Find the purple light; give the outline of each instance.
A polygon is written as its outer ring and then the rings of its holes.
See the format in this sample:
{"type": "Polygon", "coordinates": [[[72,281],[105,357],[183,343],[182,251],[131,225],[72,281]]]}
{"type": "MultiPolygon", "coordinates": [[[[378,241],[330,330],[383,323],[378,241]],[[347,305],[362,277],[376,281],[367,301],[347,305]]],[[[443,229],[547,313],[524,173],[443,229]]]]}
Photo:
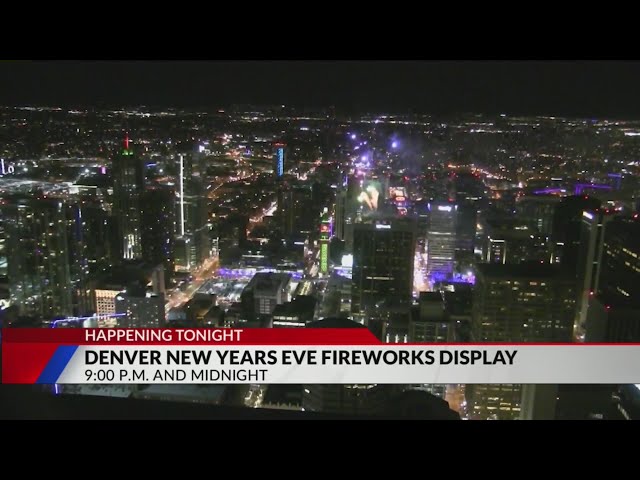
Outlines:
{"type": "Polygon", "coordinates": [[[549,194],[558,193],[562,193],[566,190],[565,189],[559,188],[544,188],[546,189],[536,190],[532,193],[535,195],[549,194]]]}
{"type": "Polygon", "coordinates": [[[106,168],[107,167],[103,166],[101,168],[101,174],[106,174],[106,168]]]}
{"type": "Polygon", "coordinates": [[[362,155],[361,158],[361,159],[364,163],[367,159],[367,156],[366,155],[362,155]]]}
{"type": "Polygon", "coordinates": [[[68,317],[55,320],[50,323],[50,328],[57,328],[59,323],[63,323],[80,322],[87,320],[103,318],[116,318],[123,317],[127,315],[126,313],[115,313],[111,314],[97,314],[92,316],[78,317],[68,317]]]}
{"type": "Polygon", "coordinates": [[[356,134],[351,134],[351,139],[354,140],[356,139],[356,134]]]}
{"type": "Polygon", "coordinates": [[[392,148],[394,149],[398,148],[398,143],[397,141],[393,141],[391,145],[392,148]]]}
{"type": "Polygon", "coordinates": [[[582,194],[585,189],[593,189],[612,190],[612,187],[610,185],[596,184],[591,184],[587,183],[585,184],[576,184],[575,187],[575,195],[579,195],[582,194]]]}

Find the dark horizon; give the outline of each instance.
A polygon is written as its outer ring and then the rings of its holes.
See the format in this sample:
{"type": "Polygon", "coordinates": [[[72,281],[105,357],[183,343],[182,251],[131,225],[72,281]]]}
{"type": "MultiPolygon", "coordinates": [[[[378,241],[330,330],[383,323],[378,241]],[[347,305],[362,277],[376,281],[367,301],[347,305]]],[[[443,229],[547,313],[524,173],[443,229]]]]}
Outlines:
{"type": "Polygon", "coordinates": [[[373,112],[441,114],[472,113],[523,115],[543,115],[598,118],[640,118],[640,62],[620,61],[210,61],[125,61],[7,61],[0,63],[0,104],[8,106],[35,105],[68,107],[147,106],[206,109],[237,104],[260,105],[283,105],[311,108],[336,107],[337,111],[346,113],[373,112]]]}

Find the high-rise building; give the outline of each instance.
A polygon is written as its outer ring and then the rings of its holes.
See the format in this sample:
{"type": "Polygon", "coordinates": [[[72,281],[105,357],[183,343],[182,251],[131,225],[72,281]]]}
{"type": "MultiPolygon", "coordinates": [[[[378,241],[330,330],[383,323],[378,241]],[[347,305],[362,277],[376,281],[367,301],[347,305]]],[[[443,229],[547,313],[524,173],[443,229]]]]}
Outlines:
{"type": "MultiPolygon", "coordinates": [[[[133,296],[145,298],[148,284],[150,285],[152,294],[159,296],[165,292],[164,269],[163,264],[151,265],[126,262],[108,270],[105,274],[96,279],[93,283],[92,293],[93,307],[97,315],[103,317],[109,316],[117,313],[116,306],[116,298],[120,293],[127,292],[133,296]]],[[[119,324],[111,324],[107,322],[100,327],[110,326],[114,327],[119,324]]]]}
{"type": "Polygon", "coordinates": [[[83,217],[84,207],[80,201],[68,204],[64,204],[63,208],[67,233],[70,282],[69,288],[71,288],[72,296],[72,309],[74,314],[83,315],[89,314],[92,310],[92,305],[89,282],[90,280],[90,271],[88,259],[88,252],[89,246],[94,240],[86,235],[85,223],[83,217]]]}
{"type": "Polygon", "coordinates": [[[460,204],[457,212],[456,231],[456,251],[473,253],[474,249],[474,243],[476,235],[477,215],[477,208],[475,203],[465,202],[460,204]]]}
{"type": "Polygon", "coordinates": [[[293,233],[304,231],[310,231],[315,223],[314,215],[310,215],[310,208],[312,204],[311,197],[312,191],[306,186],[285,181],[278,184],[278,197],[277,214],[280,220],[280,225],[282,233],[285,238],[289,238],[293,233]]]}
{"type": "Polygon", "coordinates": [[[354,224],[354,236],[352,278],[352,314],[361,320],[366,319],[366,313],[375,310],[377,303],[390,299],[399,300],[412,298],[416,231],[415,223],[408,219],[383,222],[354,224]]]}
{"type": "Polygon", "coordinates": [[[586,342],[640,342],[640,241],[640,220],[636,218],[618,217],[607,223],[602,244],[602,251],[599,280],[594,294],[589,296],[589,301],[586,324],[586,342]]]}
{"type": "Polygon", "coordinates": [[[584,196],[572,196],[563,198],[555,207],[552,222],[552,232],[551,236],[554,250],[552,255],[553,263],[559,263],[570,272],[575,275],[577,271],[579,245],[582,228],[583,211],[592,211],[601,207],[601,202],[594,197],[584,196]]]}
{"type": "Polygon", "coordinates": [[[151,186],[146,188],[142,196],[142,238],[142,250],[143,260],[150,265],[163,264],[165,273],[165,279],[169,280],[174,270],[174,238],[173,234],[174,220],[174,193],[171,189],[158,186],[151,186]]]}
{"type": "Polygon", "coordinates": [[[519,199],[516,204],[517,217],[526,223],[529,227],[540,235],[547,237],[552,234],[553,221],[553,216],[555,207],[560,201],[560,197],[553,195],[535,195],[531,196],[526,196],[519,199]]]}
{"type": "MultiPolygon", "coordinates": [[[[479,264],[473,301],[472,340],[478,342],[569,342],[572,338],[575,303],[575,277],[556,265],[534,263],[530,264],[479,264]]],[[[471,415],[475,418],[515,419],[521,418],[522,392],[521,385],[504,384],[500,385],[479,385],[467,386],[470,397],[471,415]]],[[[530,412],[534,408],[528,405],[526,411],[530,412]]]]}
{"type": "Polygon", "coordinates": [[[581,331],[585,325],[590,296],[598,291],[603,251],[603,244],[607,224],[615,218],[614,213],[604,209],[585,210],[582,215],[580,246],[577,262],[578,296],[577,303],[576,328],[581,331]]]}
{"type": "Polygon", "coordinates": [[[335,206],[334,236],[343,241],[345,240],[345,227],[347,212],[347,195],[346,190],[340,189],[336,195],[335,206]]]}
{"type": "Polygon", "coordinates": [[[119,318],[118,323],[118,327],[127,328],[162,328],[165,324],[165,302],[163,294],[155,294],[147,292],[143,289],[135,290],[130,288],[125,292],[119,293],[115,298],[115,308],[117,314],[127,314],[119,318]]]}
{"type": "Polygon", "coordinates": [[[73,286],[71,280],[69,248],[73,242],[68,241],[68,210],[62,200],[15,196],[6,198],[1,208],[6,235],[7,267],[11,302],[17,305],[22,315],[36,315],[47,320],[56,316],[67,316],[73,314],[73,286]]]}
{"type": "Polygon", "coordinates": [[[598,294],[606,294],[613,298],[628,299],[640,305],[640,218],[635,217],[617,217],[607,224],[603,244],[600,274],[600,280],[597,288],[598,294]]]}
{"type": "Polygon", "coordinates": [[[112,170],[113,174],[113,213],[117,221],[123,260],[136,260],[142,258],[142,231],[141,220],[142,216],[141,203],[141,198],[144,188],[144,166],[141,159],[136,156],[130,146],[130,140],[126,135],[124,148],[113,160],[112,170]]]}
{"type": "Polygon", "coordinates": [[[83,234],[85,241],[86,253],[90,271],[95,272],[108,267],[119,260],[120,244],[120,239],[117,233],[117,227],[114,216],[110,216],[100,201],[82,198],[81,213],[82,218],[83,234]]]}
{"type": "Polygon", "coordinates": [[[274,166],[274,173],[276,178],[280,179],[284,175],[285,169],[285,160],[286,162],[285,154],[285,150],[286,144],[278,142],[274,145],[275,149],[274,166]]]}
{"type": "Polygon", "coordinates": [[[247,310],[254,315],[265,315],[269,316],[273,313],[276,306],[290,301],[290,292],[291,274],[286,273],[258,272],[253,276],[251,280],[244,289],[242,295],[242,300],[247,306],[247,310]]]}
{"type": "Polygon", "coordinates": [[[486,242],[483,250],[485,263],[494,263],[511,264],[535,261],[549,264],[549,256],[546,239],[538,235],[536,230],[532,230],[528,225],[512,221],[504,222],[487,220],[485,228],[486,242]]]}
{"type": "Polygon", "coordinates": [[[455,257],[456,237],[456,225],[457,205],[445,202],[429,203],[430,217],[430,222],[427,237],[427,274],[430,280],[435,281],[441,281],[452,277],[455,257]]]}
{"type": "Polygon", "coordinates": [[[206,260],[211,255],[211,242],[210,227],[208,219],[206,190],[202,176],[193,174],[199,167],[192,163],[198,159],[192,154],[179,154],[178,159],[178,177],[177,202],[175,211],[176,215],[176,221],[175,264],[178,270],[188,271],[196,267],[206,260]]]}

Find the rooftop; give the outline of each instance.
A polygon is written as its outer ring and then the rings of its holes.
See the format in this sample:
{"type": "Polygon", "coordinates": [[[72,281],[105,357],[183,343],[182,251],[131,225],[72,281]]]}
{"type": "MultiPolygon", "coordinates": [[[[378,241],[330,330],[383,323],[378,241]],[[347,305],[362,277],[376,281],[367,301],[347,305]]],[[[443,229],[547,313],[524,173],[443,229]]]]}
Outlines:
{"type": "Polygon", "coordinates": [[[258,272],[253,277],[245,289],[251,289],[264,295],[275,295],[278,291],[286,286],[290,282],[292,275],[288,273],[268,272],[258,272]]]}

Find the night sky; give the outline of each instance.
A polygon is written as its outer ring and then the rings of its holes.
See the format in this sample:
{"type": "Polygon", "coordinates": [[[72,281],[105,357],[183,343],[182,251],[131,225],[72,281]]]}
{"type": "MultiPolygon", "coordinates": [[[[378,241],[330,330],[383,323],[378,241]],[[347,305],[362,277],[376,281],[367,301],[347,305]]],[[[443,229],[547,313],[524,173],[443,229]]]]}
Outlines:
{"type": "Polygon", "coordinates": [[[42,62],[0,61],[0,105],[96,106],[123,106],[142,105],[211,108],[233,104],[283,104],[313,108],[334,105],[338,111],[352,112],[365,111],[380,112],[454,113],[463,112],[560,115],[589,117],[640,118],[640,62],[595,61],[563,62],[458,61],[454,62],[416,61],[306,61],[248,62],[212,61],[80,62],[58,61],[42,62]]]}

